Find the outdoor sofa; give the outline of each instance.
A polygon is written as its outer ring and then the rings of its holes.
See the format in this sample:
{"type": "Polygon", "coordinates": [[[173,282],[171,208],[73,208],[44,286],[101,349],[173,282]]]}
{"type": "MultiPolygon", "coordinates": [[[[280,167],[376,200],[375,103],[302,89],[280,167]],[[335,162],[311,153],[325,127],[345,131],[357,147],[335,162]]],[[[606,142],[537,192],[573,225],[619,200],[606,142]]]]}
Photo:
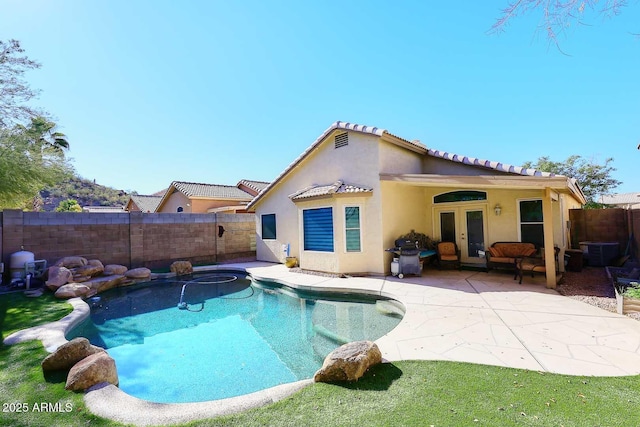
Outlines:
{"type": "Polygon", "coordinates": [[[516,270],[516,260],[521,258],[534,256],[537,252],[535,245],[531,243],[517,242],[495,242],[485,251],[486,263],[486,267],[487,271],[494,269],[505,269],[516,270]]]}

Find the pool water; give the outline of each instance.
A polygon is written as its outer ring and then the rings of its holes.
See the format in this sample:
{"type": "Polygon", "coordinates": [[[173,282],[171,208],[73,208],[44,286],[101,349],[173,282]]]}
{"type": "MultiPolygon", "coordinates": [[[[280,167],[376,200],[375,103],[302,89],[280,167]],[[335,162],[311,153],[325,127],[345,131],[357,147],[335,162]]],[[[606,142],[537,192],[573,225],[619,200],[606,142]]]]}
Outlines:
{"type": "Polygon", "coordinates": [[[393,329],[401,321],[401,312],[392,301],[367,299],[357,300],[324,296],[301,295],[288,288],[272,283],[257,282],[236,273],[209,273],[173,280],[156,281],[125,288],[113,289],[87,301],[91,307],[91,317],[68,334],[67,339],[84,335],[94,344],[105,348],[115,360],[121,389],[130,395],[149,401],[165,403],[194,402],[221,399],[250,393],[278,385],[312,377],[328,354],[343,343],[362,339],[375,340],[393,329]]]}

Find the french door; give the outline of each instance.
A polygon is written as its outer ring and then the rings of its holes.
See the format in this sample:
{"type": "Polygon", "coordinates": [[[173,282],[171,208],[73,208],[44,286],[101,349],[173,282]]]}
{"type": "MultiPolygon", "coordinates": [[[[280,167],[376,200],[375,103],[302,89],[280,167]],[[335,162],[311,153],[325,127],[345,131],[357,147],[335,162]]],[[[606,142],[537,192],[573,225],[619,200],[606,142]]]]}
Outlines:
{"type": "Polygon", "coordinates": [[[461,252],[461,262],[473,264],[484,264],[484,258],[480,258],[479,251],[484,251],[486,246],[485,238],[487,226],[486,223],[486,205],[466,205],[464,206],[438,206],[434,208],[434,234],[436,239],[442,241],[450,241],[456,243],[461,252]]]}

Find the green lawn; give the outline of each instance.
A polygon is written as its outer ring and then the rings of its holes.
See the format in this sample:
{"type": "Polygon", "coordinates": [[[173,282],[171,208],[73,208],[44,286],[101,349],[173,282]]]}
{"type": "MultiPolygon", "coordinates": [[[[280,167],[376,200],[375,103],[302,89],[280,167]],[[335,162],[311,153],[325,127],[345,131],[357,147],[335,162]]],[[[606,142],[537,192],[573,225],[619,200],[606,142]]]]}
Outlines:
{"type": "Polygon", "coordinates": [[[48,292],[37,298],[31,298],[27,297],[21,292],[14,292],[12,293],[0,295],[0,331],[3,339],[12,333],[18,330],[51,322],[58,320],[70,313],[74,309],[71,305],[64,301],[59,300],[54,297],[52,293],[48,292]]]}
{"type": "MultiPolygon", "coordinates": [[[[575,377],[488,366],[448,362],[407,361],[380,365],[372,369],[358,383],[337,385],[315,384],[278,403],[231,416],[194,422],[189,426],[467,426],[640,426],[640,377],[575,377]]],[[[0,394],[4,406],[14,402],[27,405],[29,412],[21,413],[4,411],[0,413],[0,425],[23,426],[77,426],[84,425],[113,426],[118,424],[92,416],[84,407],[82,395],[64,391],[64,376],[43,378],[40,362],[47,355],[40,342],[29,342],[13,346],[0,346],[0,394]],[[58,408],[71,408],[71,412],[36,412],[32,407],[41,402],[58,404],[58,408]]],[[[0,296],[0,306],[3,312],[2,333],[7,325],[15,328],[32,316],[36,322],[44,318],[40,311],[30,308],[27,300],[17,313],[21,321],[15,321],[4,296],[0,296]]],[[[45,310],[47,317],[54,311],[45,310]]]]}

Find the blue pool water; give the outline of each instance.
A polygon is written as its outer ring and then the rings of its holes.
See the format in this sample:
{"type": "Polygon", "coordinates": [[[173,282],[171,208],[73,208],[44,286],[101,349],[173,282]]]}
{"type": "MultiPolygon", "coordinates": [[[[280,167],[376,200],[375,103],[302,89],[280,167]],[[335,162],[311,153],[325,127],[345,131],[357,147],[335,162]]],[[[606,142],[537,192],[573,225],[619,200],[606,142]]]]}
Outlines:
{"type": "Polygon", "coordinates": [[[205,273],[176,280],[155,281],[126,288],[113,289],[87,301],[91,307],[91,318],[69,333],[67,338],[85,336],[94,344],[105,348],[115,360],[121,389],[129,394],[149,401],[167,403],[206,401],[242,395],[278,385],[312,377],[328,353],[345,342],[364,339],[375,340],[393,329],[402,318],[397,306],[390,301],[367,299],[356,300],[336,297],[302,295],[273,283],[258,283],[236,273],[205,273]]]}

